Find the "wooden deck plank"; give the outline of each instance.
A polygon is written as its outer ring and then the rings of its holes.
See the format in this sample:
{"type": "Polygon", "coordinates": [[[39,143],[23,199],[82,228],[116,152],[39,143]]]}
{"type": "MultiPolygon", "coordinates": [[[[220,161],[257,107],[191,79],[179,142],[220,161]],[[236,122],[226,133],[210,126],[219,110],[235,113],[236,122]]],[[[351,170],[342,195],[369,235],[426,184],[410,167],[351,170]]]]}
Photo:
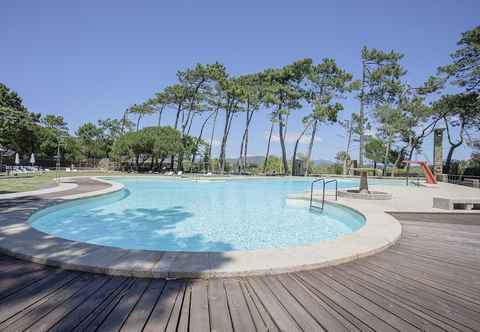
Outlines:
{"type": "Polygon", "coordinates": [[[423,300],[428,302],[430,307],[434,307],[436,311],[445,315],[450,315],[456,319],[460,319],[465,322],[470,322],[474,328],[480,329],[480,311],[475,310],[471,303],[466,303],[459,298],[452,296],[444,292],[441,292],[414,281],[403,278],[394,273],[368,263],[364,263],[362,267],[384,279],[388,279],[398,287],[410,293],[422,297],[423,300]]]}
{"type": "Polygon", "coordinates": [[[180,332],[188,332],[189,326],[190,317],[191,299],[191,283],[187,282],[185,287],[184,296],[182,303],[182,305],[178,322],[177,331],[180,332]]]}
{"type": "Polygon", "coordinates": [[[279,275],[278,279],[295,299],[319,322],[323,328],[329,331],[346,331],[348,330],[344,324],[338,319],[338,314],[333,314],[331,309],[330,311],[327,305],[314,296],[309,290],[302,286],[299,282],[288,275],[279,275]]]}
{"type": "Polygon", "coordinates": [[[212,279],[208,281],[208,299],[210,315],[211,327],[211,331],[233,331],[232,322],[230,315],[229,309],[229,305],[227,302],[227,296],[223,281],[224,280],[218,279],[212,279]]]}
{"type": "Polygon", "coordinates": [[[167,281],[167,282],[162,293],[156,303],[152,311],[149,319],[144,329],[145,332],[158,331],[163,331],[166,329],[177,298],[182,292],[184,282],[180,280],[167,281]]]}
{"type": "Polygon", "coordinates": [[[327,296],[319,290],[323,287],[319,287],[318,283],[313,276],[308,273],[302,272],[294,274],[295,278],[300,282],[310,291],[316,295],[319,299],[325,303],[342,317],[344,318],[344,322],[345,326],[348,326],[349,330],[366,331],[375,331],[369,325],[359,318],[356,312],[351,312],[343,307],[341,303],[339,303],[327,296]]]}
{"type": "Polygon", "coordinates": [[[40,281],[26,287],[13,295],[15,296],[10,296],[0,301],[0,322],[2,322],[39,301],[44,297],[60,288],[64,285],[70,282],[75,278],[78,277],[79,274],[62,272],[57,272],[46,277],[40,281]]]}
{"type": "Polygon", "coordinates": [[[389,261],[378,260],[375,263],[370,261],[369,264],[376,265],[392,273],[394,273],[406,279],[413,279],[423,284],[427,287],[440,291],[460,299],[463,301],[468,301],[468,305],[475,305],[480,306],[480,292],[471,284],[469,285],[458,282],[454,282],[453,280],[446,280],[440,277],[436,274],[429,273],[426,269],[416,268],[412,267],[406,268],[399,263],[395,264],[391,264],[389,261]],[[381,262],[381,265],[377,265],[379,261],[381,262]]]}
{"type": "Polygon", "coordinates": [[[335,269],[338,269],[345,276],[351,280],[355,281],[356,283],[374,293],[384,297],[393,302],[396,306],[405,308],[423,319],[426,325],[432,324],[441,328],[446,331],[470,331],[472,330],[461,325],[459,325],[442,316],[428,310],[415,302],[415,298],[402,294],[395,293],[390,289],[389,285],[375,279],[371,279],[360,272],[349,267],[341,266],[336,266],[335,269]]]}
{"type": "Polygon", "coordinates": [[[191,282],[191,299],[190,314],[189,329],[192,331],[206,332],[210,331],[210,321],[208,301],[208,292],[207,287],[208,283],[204,280],[195,280],[191,282]]]}
{"type": "Polygon", "coordinates": [[[438,262],[414,255],[406,255],[405,253],[393,250],[390,250],[375,258],[376,260],[383,265],[400,265],[406,268],[422,271],[430,274],[435,277],[442,276],[449,280],[457,282],[462,281],[466,283],[469,287],[473,285],[475,287],[480,288],[480,277],[476,274],[474,270],[466,269],[461,269],[457,267],[454,267],[447,263],[438,262]]]}
{"type": "Polygon", "coordinates": [[[308,282],[319,291],[332,300],[337,303],[343,308],[351,313],[355,313],[355,317],[362,321],[366,325],[375,330],[390,331],[394,331],[395,329],[378,316],[363,307],[352,299],[352,294],[347,292],[341,292],[333,287],[331,283],[323,281],[320,275],[316,274],[314,271],[308,274],[309,279],[308,282]]]}
{"type": "Polygon", "coordinates": [[[409,292],[407,291],[396,283],[388,282],[373,270],[363,268],[360,264],[355,264],[355,274],[365,280],[365,279],[377,287],[381,287],[391,292],[392,296],[397,296],[407,300],[418,309],[430,316],[434,317],[460,330],[471,330],[473,329],[464,323],[463,318],[447,310],[448,311],[441,310],[434,305],[427,299],[426,299],[420,294],[413,292],[409,292]]]}
{"type": "Polygon", "coordinates": [[[57,306],[36,322],[28,327],[25,331],[45,331],[49,330],[56,324],[65,316],[66,308],[68,308],[70,301],[74,301],[78,298],[82,298],[86,295],[90,295],[96,291],[103,283],[103,278],[96,277],[88,283],[86,286],[73,296],[69,298],[60,305],[57,306]]]}
{"type": "Polygon", "coordinates": [[[116,290],[126,283],[126,278],[115,278],[97,277],[98,281],[85,289],[83,292],[74,298],[66,302],[60,307],[55,310],[52,313],[48,314],[56,318],[56,323],[51,327],[50,331],[71,331],[80,324],[88,319],[92,312],[106,300],[110,294],[114,294],[116,290]]]}
{"type": "Polygon", "coordinates": [[[104,296],[104,300],[98,305],[95,308],[92,312],[73,329],[73,331],[77,331],[94,330],[98,328],[109,314],[121,300],[133,283],[133,279],[127,279],[114,291],[104,296]]]}
{"type": "Polygon", "coordinates": [[[264,282],[261,278],[248,278],[248,282],[255,293],[263,305],[265,309],[271,317],[280,330],[285,331],[301,331],[300,327],[285,309],[278,301],[264,282]]]}
{"type": "Polygon", "coordinates": [[[333,289],[361,307],[392,327],[401,331],[419,331],[421,330],[412,325],[407,321],[397,316],[389,310],[389,306],[385,307],[380,306],[379,303],[374,302],[335,280],[337,275],[333,275],[327,271],[316,271],[313,272],[318,279],[333,289]]]}
{"type": "Polygon", "coordinates": [[[18,274],[11,274],[7,273],[1,275],[0,286],[0,301],[31,285],[42,280],[46,277],[52,274],[52,272],[43,268],[42,270],[30,271],[18,274]]]}
{"type": "MultiPolygon", "coordinates": [[[[0,256],[4,258],[3,260],[0,260],[0,272],[2,276],[6,276],[11,274],[15,274],[19,275],[23,273],[30,273],[36,271],[48,269],[45,266],[16,259],[11,258],[7,256],[0,256]]],[[[0,288],[1,290],[1,285],[0,288]]]]}
{"type": "Polygon", "coordinates": [[[186,295],[187,283],[186,281],[183,281],[181,285],[181,289],[180,289],[175,301],[170,317],[168,324],[165,330],[165,332],[174,332],[178,331],[178,328],[180,324],[182,308],[185,300],[186,295]]]}
{"type": "Polygon", "coordinates": [[[130,314],[128,318],[122,327],[120,331],[141,331],[146,323],[158,299],[164,288],[165,284],[165,280],[152,280],[149,285],[147,289],[142,295],[138,303],[130,314]]]}
{"type": "Polygon", "coordinates": [[[275,277],[266,277],[264,282],[285,309],[301,328],[303,330],[309,331],[313,330],[318,331],[323,331],[325,330],[310,314],[302,305],[297,302],[295,298],[291,296],[285,288],[283,284],[275,277]]]}
{"type": "Polygon", "coordinates": [[[452,264],[437,261],[416,255],[410,255],[404,252],[391,249],[387,254],[396,255],[397,257],[396,261],[405,261],[412,262],[413,267],[417,266],[421,266],[422,269],[429,268],[427,269],[433,273],[451,277],[455,280],[460,281],[464,280],[468,285],[473,285],[478,287],[478,280],[480,274],[473,270],[466,268],[455,266],[450,265],[452,264]]]}
{"type": "Polygon", "coordinates": [[[101,324],[98,329],[100,331],[119,331],[136,305],[140,298],[143,294],[149,283],[149,280],[137,279],[129,289],[117,304],[114,309],[110,311],[108,315],[101,324]]]}
{"type": "MultiPolygon", "coordinates": [[[[239,280],[235,279],[229,279],[224,281],[224,286],[226,291],[228,304],[229,309],[232,323],[235,331],[255,331],[257,328],[244,295],[241,285],[239,280]]],[[[260,318],[257,312],[256,314],[258,327],[260,330],[264,330],[265,326],[260,322],[260,318]]]]}
{"type": "Polygon", "coordinates": [[[400,317],[418,329],[424,331],[443,331],[440,326],[436,325],[420,316],[413,310],[412,310],[393,299],[375,291],[352,278],[347,274],[334,268],[330,268],[328,271],[321,271],[327,274],[331,271],[336,281],[353,290],[357,293],[384,308],[386,308],[391,312],[397,316],[400,317]]]}
{"type": "Polygon", "coordinates": [[[4,323],[0,325],[0,330],[5,331],[22,331],[34,324],[68,299],[76,294],[90,283],[91,283],[94,278],[90,275],[83,275],[76,279],[70,284],[68,284],[64,287],[57,290],[58,291],[52,293],[34,305],[14,316],[12,320],[8,320],[4,323]]]}
{"type": "Polygon", "coordinates": [[[242,289],[246,299],[249,304],[249,308],[253,318],[257,318],[255,325],[258,331],[262,331],[264,328],[268,331],[272,331],[277,332],[279,331],[278,327],[272,319],[264,307],[260,300],[251,287],[247,280],[244,279],[240,281],[242,289]],[[261,322],[258,319],[260,316],[261,322]]]}

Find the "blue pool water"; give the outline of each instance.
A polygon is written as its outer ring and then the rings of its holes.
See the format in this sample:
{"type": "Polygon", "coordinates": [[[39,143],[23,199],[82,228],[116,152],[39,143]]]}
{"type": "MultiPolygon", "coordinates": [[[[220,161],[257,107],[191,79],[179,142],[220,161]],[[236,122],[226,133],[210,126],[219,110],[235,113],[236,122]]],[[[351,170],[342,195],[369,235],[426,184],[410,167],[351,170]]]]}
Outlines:
{"type": "MultiPolygon", "coordinates": [[[[287,200],[287,195],[307,191],[312,179],[298,180],[273,179],[269,180],[254,179],[250,180],[204,181],[131,178],[110,179],[125,185],[126,190],[98,197],[69,202],[43,210],[33,215],[30,220],[33,227],[43,232],[67,239],[130,249],[164,250],[171,251],[216,251],[249,250],[268,248],[278,248],[311,244],[327,239],[333,239],[359,229],[365,222],[363,216],[349,209],[327,204],[323,213],[311,212],[306,202],[287,200]]],[[[359,185],[356,180],[339,180],[339,187],[345,188],[359,185]]]]}

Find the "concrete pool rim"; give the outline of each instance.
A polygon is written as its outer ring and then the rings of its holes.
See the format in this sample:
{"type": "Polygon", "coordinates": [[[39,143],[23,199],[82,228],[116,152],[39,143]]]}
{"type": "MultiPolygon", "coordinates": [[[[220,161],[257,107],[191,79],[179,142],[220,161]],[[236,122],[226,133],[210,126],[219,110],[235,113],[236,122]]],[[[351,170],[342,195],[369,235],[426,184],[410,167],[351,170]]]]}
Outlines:
{"type": "MultiPolygon", "coordinates": [[[[25,213],[17,211],[1,216],[0,231],[0,251],[18,258],[65,269],[114,275],[155,278],[209,278],[275,274],[308,270],[339,264],[377,253],[387,248],[396,242],[401,234],[401,225],[396,219],[382,210],[364,206],[355,202],[328,203],[347,207],[364,216],[366,221],[362,228],[350,234],[331,240],[324,240],[318,243],[309,245],[276,249],[265,249],[246,251],[208,252],[188,252],[133,250],[91,244],[63,239],[37,230],[27,222],[31,215],[55,204],[112,193],[124,189],[122,184],[97,177],[86,177],[111,185],[107,188],[80,194],[60,197],[54,201],[45,202],[25,213]]],[[[289,195],[288,199],[305,199],[304,195],[289,195]]]]}

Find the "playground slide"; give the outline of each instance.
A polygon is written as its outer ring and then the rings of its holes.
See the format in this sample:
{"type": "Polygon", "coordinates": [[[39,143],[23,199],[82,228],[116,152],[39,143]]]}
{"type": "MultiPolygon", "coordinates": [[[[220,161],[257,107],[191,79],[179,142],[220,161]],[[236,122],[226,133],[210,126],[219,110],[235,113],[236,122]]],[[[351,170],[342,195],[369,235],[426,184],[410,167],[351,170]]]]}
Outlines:
{"type": "Polygon", "coordinates": [[[437,182],[433,174],[428,166],[425,162],[419,162],[420,165],[424,173],[426,178],[426,182],[429,184],[437,184],[437,182]]]}

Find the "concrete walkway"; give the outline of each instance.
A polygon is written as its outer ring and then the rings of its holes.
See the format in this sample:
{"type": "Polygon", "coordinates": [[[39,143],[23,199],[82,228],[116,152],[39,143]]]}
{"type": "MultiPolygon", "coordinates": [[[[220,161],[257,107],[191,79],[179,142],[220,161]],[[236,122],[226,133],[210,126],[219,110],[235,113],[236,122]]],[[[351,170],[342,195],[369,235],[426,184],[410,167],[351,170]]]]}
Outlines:
{"type": "MultiPolygon", "coordinates": [[[[370,186],[370,189],[375,190],[384,191],[392,194],[392,200],[382,200],[372,201],[340,197],[338,202],[357,208],[371,208],[380,209],[386,212],[433,212],[440,213],[449,211],[441,209],[433,208],[433,197],[458,198],[480,198],[480,189],[440,182],[434,186],[421,186],[409,185],[411,186],[395,185],[384,186],[378,185],[370,186]]],[[[320,198],[320,192],[316,192],[315,197],[320,198]]],[[[457,212],[469,212],[462,210],[454,211],[457,212]]],[[[327,199],[331,200],[331,196],[327,199]]],[[[310,194],[306,193],[307,197],[310,194]]]]}

